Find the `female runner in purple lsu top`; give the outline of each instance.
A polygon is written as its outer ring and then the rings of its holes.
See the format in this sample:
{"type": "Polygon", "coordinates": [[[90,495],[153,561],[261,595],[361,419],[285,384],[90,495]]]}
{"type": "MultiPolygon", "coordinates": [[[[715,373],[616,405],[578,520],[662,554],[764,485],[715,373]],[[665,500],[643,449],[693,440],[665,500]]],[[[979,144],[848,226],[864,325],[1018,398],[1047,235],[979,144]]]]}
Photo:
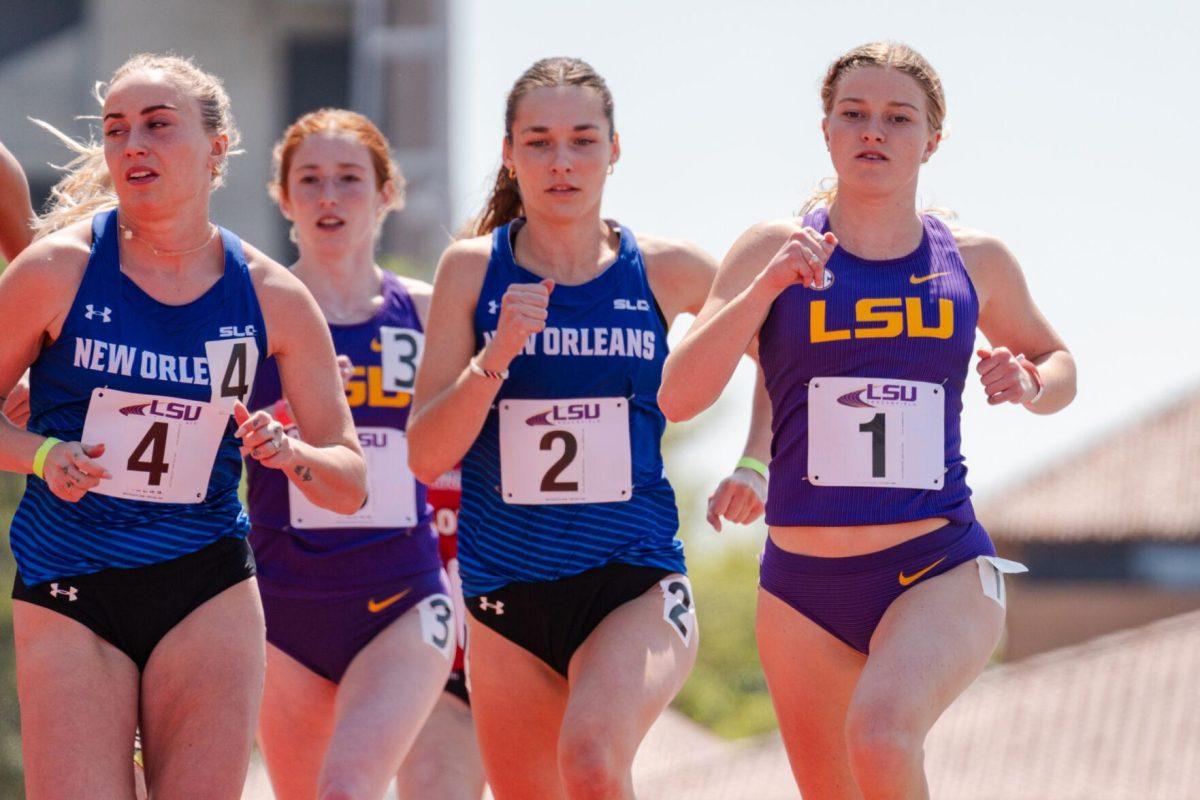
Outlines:
{"type": "MultiPolygon", "coordinates": [[[[267,675],[259,737],[276,796],[281,800],[333,796],[380,797],[395,775],[408,796],[446,796],[446,791],[411,781],[407,757],[447,683],[456,644],[454,616],[423,487],[408,469],[405,433],[424,336],[421,311],[429,298],[429,284],[396,276],[374,263],[379,223],[403,202],[403,179],[378,128],[361,115],[341,109],[322,109],[302,116],[286,130],[275,152],[274,196],[292,225],[300,256],[291,271],[311,290],[327,320],[346,380],[346,395],[367,463],[368,501],[357,513],[341,516],[316,509],[278,476],[249,464],[250,537],[258,563],[268,639],[267,675]]],[[[288,408],[271,361],[259,371],[250,403],[285,417],[288,408]]]]}
{"type": "Polygon", "coordinates": [[[823,131],[838,178],[836,192],[823,197],[827,205],[803,217],[756,225],[734,245],[696,322],[666,364],[659,403],[670,419],[688,418],[716,399],[740,353],[756,338],[773,410],[773,446],[767,508],[769,535],[762,561],[757,627],[760,653],[795,777],[804,796],[827,798],[928,797],[923,768],[923,740],[937,717],[983,668],[1000,637],[1004,614],[1003,572],[1024,568],[998,558],[971,507],[959,441],[961,401],[977,325],[995,347],[980,350],[979,371],[990,404],[1018,403],[1037,413],[1051,413],[1069,404],[1074,392],[1074,364],[1063,343],[1033,303],[1016,260],[996,238],[949,226],[916,210],[917,173],[939,145],[946,104],[939,78],[925,59],[904,44],[874,43],[849,51],[831,66],[822,89],[823,131]]]}
{"type": "MultiPolygon", "coordinates": [[[[252,523],[250,538],[255,553],[268,624],[268,641],[331,682],[339,682],[354,655],[382,629],[426,598],[446,592],[424,484],[414,481],[391,492],[406,492],[407,498],[369,496],[368,504],[395,499],[396,511],[409,524],[391,523],[379,527],[366,519],[361,526],[334,527],[328,524],[334,515],[297,507],[295,494],[284,476],[248,461],[249,506],[252,523]],[[340,601],[331,600],[330,593],[343,595],[340,601]]],[[[394,438],[402,440],[410,407],[406,391],[384,389],[390,367],[415,374],[415,366],[404,363],[405,351],[416,356],[423,333],[415,307],[399,278],[385,271],[382,285],[383,305],[375,317],[361,324],[330,325],[336,351],[354,364],[348,397],[363,452],[388,454],[396,452],[394,438]],[[401,350],[391,366],[385,366],[383,340],[390,337],[401,350]]],[[[260,369],[251,398],[252,408],[274,407],[282,398],[277,370],[270,360],[260,369]]],[[[446,631],[454,629],[447,617],[446,631]]]]}

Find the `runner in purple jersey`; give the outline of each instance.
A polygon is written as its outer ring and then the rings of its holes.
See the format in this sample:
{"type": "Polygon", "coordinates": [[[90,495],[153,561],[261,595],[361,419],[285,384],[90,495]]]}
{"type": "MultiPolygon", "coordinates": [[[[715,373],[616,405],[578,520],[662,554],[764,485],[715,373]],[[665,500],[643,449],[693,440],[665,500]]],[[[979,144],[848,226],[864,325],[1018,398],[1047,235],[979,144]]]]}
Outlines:
{"type": "Polygon", "coordinates": [[[815,199],[805,217],[755,225],[732,247],[700,316],[666,364],[659,403],[670,419],[687,419],[716,400],[741,353],[757,339],[773,410],[772,460],[757,628],[761,656],[796,781],[806,798],[927,798],[922,749],[926,733],[952,700],[979,674],[999,639],[1004,617],[1003,573],[1025,569],[997,557],[988,536],[974,519],[959,442],[959,414],[977,326],[989,340],[977,367],[990,404],[1013,403],[1044,415],[1065,407],[1075,395],[1074,360],[1031,298],[1016,260],[997,238],[949,226],[916,210],[917,173],[939,145],[946,106],[939,78],[922,56],[902,44],[874,43],[851,50],[830,66],[822,90],[824,135],[838,177],[837,190],[815,199]]]}
{"type": "MultiPolygon", "coordinates": [[[[473,733],[465,707],[447,712],[443,691],[455,653],[456,625],[426,501],[426,490],[408,471],[405,435],[430,293],[429,284],[384,272],[373,261],[379,227],[385,215],[403,204],[403,177],[390,158],[387,140],[367,118],[345,110],[325,109],[302,116],[285,133],[276,149],[273,194],[293,228],[300,255],[291,272],[310,288],[328,321],[336,350],[347,367],[346,394],[368,466],[369,501],[356,515],[336,516],[315,507],[274,474],[248,463],[251,538],[259,568],[268,642],[267,678],[259,736],[276,796],[283,800],[319,797],[381,797],[396,774],[410,797],[479,797],[481,788],[409,779],[409,771],[427,766],[407,757],[435,706],[452,720],[461,752],[474,752],[473,733]]],[[[287,419],[288,404],[270,361],[259,372],[250,403],[287,419]]],[[[463,753],[421,753],[422,758],[462,759],[463,753]]]]}

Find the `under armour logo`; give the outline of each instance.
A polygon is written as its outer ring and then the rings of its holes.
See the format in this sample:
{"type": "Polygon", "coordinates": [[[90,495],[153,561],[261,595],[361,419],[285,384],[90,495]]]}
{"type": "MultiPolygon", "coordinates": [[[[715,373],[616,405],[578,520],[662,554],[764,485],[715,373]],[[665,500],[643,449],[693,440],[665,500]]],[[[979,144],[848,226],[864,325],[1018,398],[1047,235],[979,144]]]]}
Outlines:
{"type": "Polygon", "coordinates": [[[70,587],[66,590],[60,590],[58,582],[50,583],[50,595],[53,597],[57,597],[61,595],[67,596],[70,602],[76,601],[78,591],[76,587],[70,587]]]}
{"type": "Polygon", "coordinates": [[[97,316],[102,317],[102,322],[107,323],[111,322],[112,309],[106,306],[102,311],[97,311],[92,304],[88,303],[86,306],[85,318],[90,320],[97,316]]]}
{"type": "Polygon", "coordinates": [[[497,313],[499,305],[495,300],[489,300],[488,305],[488,313],[492,315],[498,314],[497,313]]]}
{"type": "Polygon", "coordinates": [[[504,611],[504,603],[501,601],[496,601],[493,603],[489,603],[486,596],[481,596],[479,606],[481,610],[486,611],[491,610],[495,611],[497,615],[503,615],[504,611]]]}

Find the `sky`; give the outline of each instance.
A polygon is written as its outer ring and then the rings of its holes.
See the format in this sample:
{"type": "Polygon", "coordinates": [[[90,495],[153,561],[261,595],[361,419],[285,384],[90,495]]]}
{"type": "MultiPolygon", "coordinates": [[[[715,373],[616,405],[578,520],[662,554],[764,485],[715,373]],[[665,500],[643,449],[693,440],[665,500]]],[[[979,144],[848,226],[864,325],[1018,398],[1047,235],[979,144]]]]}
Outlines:
{"type": "MultiPolygon", "coordinates": [[[[1040,418],[1016,406],[988,407],[979,383],[969,382],[963,419],[963,451],[978,498],[996,500],[1029,475],[1200,386],[1200,366],[1191,337],[1200,289],[1200,265],[1188,233],[1197,218],[1200,163],[1194,151],[1200,127],[1195,44],[1200,38],[1200,13],[1194,5],[1166,3],[926,3],[619,0],[601,2],[453,0],[453,199],[458,220],[478,209],[498,165],[505,94],[517,76],[537,58],[552,55],[582,56],[605,77],[614,95],[623,156],[606,190],[603,213],[638,231],[694,241],[720,259],[739,234],[757,221],[794,214],[819,180],[833,173],[819,133],[819,82],[830,62],[852,46],[876,39],[904,40],[925,55],[942,76],[948,103],[948,136],[920,178],[920,201],[956,211],[959,224],[998,235],[1019,258],[1036,301],[1073,352],[1078,364],[1078,399],[1061,414],[1040,418]]],[[[683,479],[713,486],[738,459],[748,422],[750,371],[744,367],[715,407],[688,425],[667,465],[683,479]]]]}

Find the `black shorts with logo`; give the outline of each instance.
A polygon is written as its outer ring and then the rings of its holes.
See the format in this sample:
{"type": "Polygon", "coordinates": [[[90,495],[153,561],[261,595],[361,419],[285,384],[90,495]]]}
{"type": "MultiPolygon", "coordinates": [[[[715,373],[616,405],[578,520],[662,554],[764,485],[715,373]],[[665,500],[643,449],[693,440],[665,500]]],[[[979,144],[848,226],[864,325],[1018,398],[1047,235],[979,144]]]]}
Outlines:
{"type": "Polygon", "coordinates": [[[572,656],[599,624],[616,608],[640,596],[674,572],[663,568],[611,563],[570,577],[547,582],[513,583],[487,594],[465,598],[466,608],[477,621],[538,657],[565,678],[572,656]]]}
{"type": "Polygon", "coordinates": [[[65,577],[28,587],[17,574],[11,598],[49,609],[79,622],[126,654],[142,672],[153,650],[166,634],[198,607],[227,589],[255,575],[255,562],[249,545],[244,537],[224,537],[198,551],[169,561],[138,568],[112,568],[85,575],[65,577]]]}

